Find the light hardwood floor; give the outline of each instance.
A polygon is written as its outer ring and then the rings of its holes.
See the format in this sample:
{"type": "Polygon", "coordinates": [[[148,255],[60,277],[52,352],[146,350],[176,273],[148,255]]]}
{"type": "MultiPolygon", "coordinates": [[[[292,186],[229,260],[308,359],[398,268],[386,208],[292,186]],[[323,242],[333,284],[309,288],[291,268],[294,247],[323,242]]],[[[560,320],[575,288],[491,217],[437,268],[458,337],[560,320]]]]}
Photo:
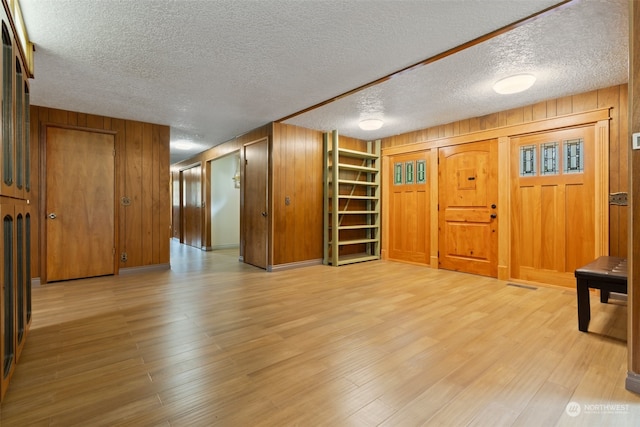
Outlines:
{"type": "Polygon", "coordinates": [[[640,425],[640,397],[623,389],[626,372],[626,307],[624,303],[601,304],[592,293],[592,318],[589,334],[578,332],[575,291],[556,288],[525,289],[493,279],[399,263],[378,261],[339,267],[316,266],[270,273],[239,263],[233,251],[204,252],[172,243],[172,270],[139,273],[46,285],[33,290],[33,325],[0,414],[1,426],[135,425],[194,426],[224,425],[229,426],[376,426],[465,426],[640,425]],[[572,401],[579,405],[580,414],[572,418],[564,409],[572,401]]]}

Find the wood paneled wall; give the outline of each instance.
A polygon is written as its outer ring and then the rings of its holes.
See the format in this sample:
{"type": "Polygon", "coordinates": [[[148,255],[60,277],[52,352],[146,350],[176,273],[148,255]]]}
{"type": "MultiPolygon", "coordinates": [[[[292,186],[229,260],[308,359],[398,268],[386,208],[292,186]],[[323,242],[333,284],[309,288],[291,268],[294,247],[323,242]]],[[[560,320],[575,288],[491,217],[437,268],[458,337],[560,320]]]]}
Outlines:
{"type": "MultiPolygon", "coordinates": [[[[640,150],[631,150],[631,138],[627,138],[625,145],[621,146],[621,151],[630,152],[630,172],[632,213],[631,217],[630,264],[628,290],[629,295],[628,312],[628,373],[626,381],[626,388],[640,394],[640,150]]],[[[640,2],[630,0],[630,24],[629,33],[630,57],[629,102],[628,106],[630,113],[628,124],[629,133],[640,132],[640,2]]]]}
{"type": "MultiPolygon", "coordinates": [[[[382,149],[386,148],[455,136],[512,125],[521,124],[568,114],[584,112],[600,108],[610,108],[610,192],[628,192],[628,152],[627,148],[628,134],[628,88],[626,84],[565,97],[554,99],[523,107],[450,123],[382,139],[382,149]]],[[[628,224],[629,214],[627,206],[610,206],[610,255],[626,257],[628,249],[628,224]]]]}
{"type": "MultiPolygon", "coordinates": [[[[169,260],[170,217],[171,205],[169,181],[169,148],[170,132],[168,126],[145,123],[36,106],[31,106],[31,154],[33,193],[31,203],[39,214],[34,216],[34,229],[40,231],[33,234],[32,248],[39,248],[43,230],[40,226],[40,218],[44,217],[44,207],[40,206],[42,178],[45,172],[41,168],[42,127],[46,124],[55,124],[83,128],[116,131],[116,175],[119,186],[116,190],[117,201],[126,196],[132,201],[129,206],[118,205],[119,213],[117,255],[126,252],[128,258],[126,262],[120,262],[119,268],[126,268],[168,264],[169,260]]],[[[45,255],[34,250],[32,261],[33,277],[39,277],[40,257],[45,255]]]]}
{"type": "Polygon", "coordinates": [[[311,260],[321,260],[323,253],[322,247],[323,235],[323,141],[321,132],[279,123],[274,123],[272,159],[273,165],[273,196],[272,200],[273,224],[273,265],[279,265],[311,260]],[[289,206],[284,202],[289,199],[289,206]]]}
{"type": "MultiPolygon", "coordinates": [[[[307,261],[322,261],[323,180],[322,133],[317,131],[279,123],[270,123],[210,149],[196,156],[172,165],[172,180],[179,180],[179,171],[198,162],[203,165],[202,182],[206,206],[211,206],[210,193],[210,173],[211,161],[239,150],[247,143],[266,137],[270,139],[271,163],[270,167],[269,200],[271,211],[269,246],[269,266],[275,268],[307,261]],[[284,203],[287,197],[290,204],[284,203]]],[[[210,215],[207,210],[203,219],[203,246],[211,248],[211,232],[210,215]]],[[[174,210],[173,224],[179,224],[179,220],[174,210]]],[[[244,198],[252,196],[249,194],[243,194],[244,198]]]]}

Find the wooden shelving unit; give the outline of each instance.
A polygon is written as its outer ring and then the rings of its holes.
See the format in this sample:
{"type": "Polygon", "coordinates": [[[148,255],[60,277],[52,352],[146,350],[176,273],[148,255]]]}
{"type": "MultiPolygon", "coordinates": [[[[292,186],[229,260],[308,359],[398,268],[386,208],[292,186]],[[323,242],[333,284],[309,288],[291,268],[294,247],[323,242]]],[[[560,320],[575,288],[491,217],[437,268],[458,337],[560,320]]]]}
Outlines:
{"type": "Polygon", "coordinates": [[[350,149],[340,147],[338,132],[324,133],[324,264],[336,266],[379,259],[380,255],[380,140],[366,143],[366,151],[350,149]]]}

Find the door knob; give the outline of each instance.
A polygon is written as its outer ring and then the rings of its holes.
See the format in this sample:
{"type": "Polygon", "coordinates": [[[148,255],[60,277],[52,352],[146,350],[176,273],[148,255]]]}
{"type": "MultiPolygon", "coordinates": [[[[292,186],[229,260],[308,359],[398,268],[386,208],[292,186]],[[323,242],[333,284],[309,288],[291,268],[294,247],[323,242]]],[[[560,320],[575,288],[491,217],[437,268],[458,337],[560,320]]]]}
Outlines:
{"type": "Polygon", "coordinates": [[[496,207],[496,204],[492,204],[491,207],[492,209],[496,209],[497,205],[496,207]]]}
{"type": "Polygon", "coordinates": [[[56,219],[56,217],[57,217],[55,213],[51,212],[53,213],[49,213],[48,215],[49,219],[56,219]]]}
{"type": "Polygon", "coordinates": [[[264,211],[260,214],[264,217],[267,217],[267,212],[264,212],[264,211]]]}
{"type": "Polygon", "coordinates": [[[494,219],[498,216],[496,214],[492,214],[489,216],[493,219],[494,219]]]}

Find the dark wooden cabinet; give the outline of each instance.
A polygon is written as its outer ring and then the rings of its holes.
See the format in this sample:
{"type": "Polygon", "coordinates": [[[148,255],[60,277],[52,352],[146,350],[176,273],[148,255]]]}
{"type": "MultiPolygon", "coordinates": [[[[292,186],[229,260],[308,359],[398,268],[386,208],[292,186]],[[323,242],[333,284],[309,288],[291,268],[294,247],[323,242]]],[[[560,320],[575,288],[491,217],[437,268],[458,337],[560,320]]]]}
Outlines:
{"type": "Polygon", "coordinates": [[[2,222],[0,237],[0,276],[1,280],[0,305],[0,359],[2,363],[0,373],[0,402],[4,397],[24,346],[31,322],[31,255],[32,215],[30,202],[31,190],[31,178],[29,124],[29,86],[28,77],[19,44],[14,30],[15,26],[4,8],[0,13],[2,37],[2,58],[0,62],[2,82],[1,90],[2,102],[0,109],[0,218],[2,222]]]}

